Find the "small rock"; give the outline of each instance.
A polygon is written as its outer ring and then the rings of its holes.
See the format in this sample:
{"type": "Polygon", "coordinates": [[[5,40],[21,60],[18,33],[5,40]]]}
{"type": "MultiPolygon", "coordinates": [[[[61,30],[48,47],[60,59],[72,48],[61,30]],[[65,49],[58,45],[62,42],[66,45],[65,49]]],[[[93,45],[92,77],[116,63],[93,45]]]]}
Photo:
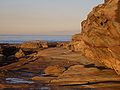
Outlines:
{"type": "Polygon", "coordinates": [[[53,66],[49,66],[44,70],[45,74],[53,76],[58,76],[63,73],[66,69],[63,67],[61,67],[57,65],[53,66]]]}
{"type": "Polygon", "coordinates": [[[18,51],[15,55],[16,58],[20,58],[25,56],[24,52],[20,49],[19,52],[18,51]]]}
{"type": "Polygon", "coordinates": [[[43,46],[41,47],[45,49],[48,48],[48,43],[46,42],[43,42],[41,45],[43,46]]]}

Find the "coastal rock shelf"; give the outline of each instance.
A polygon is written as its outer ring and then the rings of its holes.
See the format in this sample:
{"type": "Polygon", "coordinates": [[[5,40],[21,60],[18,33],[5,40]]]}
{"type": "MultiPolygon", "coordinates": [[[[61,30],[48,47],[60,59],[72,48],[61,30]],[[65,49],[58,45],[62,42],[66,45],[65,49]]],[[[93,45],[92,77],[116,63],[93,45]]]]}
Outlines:
{"type": "Polygon", "coordinates": [[[82,22],[82,32],[79,34],[73,36],[72,41],[73,50],[78,51],[79,51],[84,55],[90,59],[96,62],[104,65],[107,66],[107,67],[115,70],[117,74],[120,74],[120,0],[105,0],[105,3],[97,6],[98,7],[93,8],[93,9],[89,14],[87,18],[87,19],[82,22]]]}
{"type": "MultiPolygon", "coordinates": [[[[38,51],[38,53],[29,55],[29,57],[23,57],[18,60],[20,61],[4,66],[0,67],[0,77],[1,79],[0,88],[21,88],[25,89],[34,88],[40,88],[44,86],[45,85],[51,89],[53,90],[57,90],[56,88],[60,89],[58,90],[63,90],[63,88],[66,88],[67,90],[72,89],[74,90],[74,87],[78,89],[83,88],[108,88],[115,87],[119,88],[120,84],[120,78],[114,71],[114,70],[109,69],[102,66],[95,66],[93,62],[89,61],[88,59],[78,52],[73,52],[70,50],[58,47],[53,47],[55,48],[49,48],[42,50],[38,51]],[[7,80],[6,82],[6,78],[14,79],[15,77],[15,80],[21,80],[24,82],[22,83],[15,83],[11,85],[7,80]],[[32,83],[28,84],[23,81],[27,81],[34,82],[32,83]]],[[[18,82],[20,81],[16,81],[14,82],[18,82]]]]}

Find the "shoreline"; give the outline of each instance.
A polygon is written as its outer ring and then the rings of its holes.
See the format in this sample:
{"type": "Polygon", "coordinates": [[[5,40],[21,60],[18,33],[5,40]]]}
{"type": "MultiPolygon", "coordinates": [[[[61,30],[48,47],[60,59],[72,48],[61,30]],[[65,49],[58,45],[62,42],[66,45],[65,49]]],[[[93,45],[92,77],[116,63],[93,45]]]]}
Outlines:
{"type": "Polygon", "coordinates": [[[45,35],[38,36],[40,35],[36,36],[32,35],[31,37],[31,35],[25,36],[26,35],[21,36],[23,35],[19,36],[13,36],[15,35],[8,36],[10,35],[6,36],[2,35],[4,36],[0,36],[0,43],[22,43],[28,41],[32,41],[39,40],[43,41],[42,40],[50,42],[54,42],[55,40],[55,42],[64,41],[70,41],[71,40],[71,36],[67,35],[69,36],[61,35],[59,36],[55,35],[57,36],[53,35],[55,36],[50,35],[52,36],[48,35],[50,36],[43,36],[45,35]]]}
{"type": "Polygon", "coordinates": [[[118,75],[112,70],[108,68],[104,68],[104,66],[99,65],[95,65],[94,62],[90,61],[89,59],[85,57],[79,52],[75,52],[71,50],[69,50],[69,43],[68,43],[63,42],[58,44],[60,45],[56,45],[56,43],[51,43],[50,47],[47,43],[43,42],[36,43],[34,42],[28,42],[22,44],[18,47],[16,48],[20,48],[16,51],[16,49],[9,47],[5,48],[5,50],[14,49],[16,52],[11,54],[8,50],[6,54],[4,50],[3,50],[6,55],[10,54],[9,58],[6,60],[13,60],[11,63],[4,65],[0,67],[0,77],[1,78],[0,88],[4,89],[8,88],[15,89],[20,89],[18,88],[27,89],[34,88],[34,89],[46,87],[48,90],[50,89],[55,90],[58,88],[62,90],[63,89],[67,89],[67,90],[76,88],[78,89],[87,88],[91,90],[91,89],[96,88],[96,90],[100,88],[109,88],[109,89],[114,87],[118,88],[120,84],[115,82],[119,82],[120,79],[118,75]],[[44,45],[41,47],[42,43],[44,45]],[[13,57],[13,54],[14,54],[15,57],[13,57]],[[110,79],[109,77],[110,74],[110,79]]]}
{"type": "Polygon", "coordinates": [[[53,42],[70,42],[70,40],[67,40],[63,41],[65,40],[61,41],[62,40],[57,41],[53,40],[49,41],[45,40],[28,40],[24,41],[17,41],[19,42],[15,41],[2,41],[4,42],[0,41],[0,44],[21,44],[25,42],[29,42],[40,41],[53,42]]]}

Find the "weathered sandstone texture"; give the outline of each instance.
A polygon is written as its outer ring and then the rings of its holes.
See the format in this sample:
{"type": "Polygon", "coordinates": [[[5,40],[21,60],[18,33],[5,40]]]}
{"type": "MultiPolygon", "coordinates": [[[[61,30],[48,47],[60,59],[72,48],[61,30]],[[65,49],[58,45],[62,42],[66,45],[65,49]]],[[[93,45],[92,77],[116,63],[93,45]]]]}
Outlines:
{"type": "Polygon", "coordinates": [[[25,51],[31,50],[35,50],[41,48],[48,48],[48,46],[47,42],[43,41],[28,41],[30,42],[25,42],[21,44],[20,48],[24,50],[25,51]]]}
{"type": "Polygon", "coordinates": [[[115,70],[119,75],[120,73],[120,0],[105,0],[104,4],[101,4],[94,8],[93,9],[89,14],[86,20],[85,20],[81,23],[82,27],[82,32],[79,34],[73,36],[72,40],[72,44],[73,48],[72,49],[76,51],[80,51],[87,57],[104,65],[110,68],[115,70]]]}
{"type": "Polygon", "coordinates": [[[63,73],[66,69],[63,67],[58,66],[60,65],[56,65],[54,66],[48,66],[44,71],[46,75],[57,76],[58,76],[63,73]]]}

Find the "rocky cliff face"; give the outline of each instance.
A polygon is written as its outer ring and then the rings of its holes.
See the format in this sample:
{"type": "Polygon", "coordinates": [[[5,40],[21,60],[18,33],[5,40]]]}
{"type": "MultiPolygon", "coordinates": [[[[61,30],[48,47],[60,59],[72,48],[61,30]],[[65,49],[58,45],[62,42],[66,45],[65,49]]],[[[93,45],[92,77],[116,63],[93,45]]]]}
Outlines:
{"type": "Polygon", "coordinates": [[[108,67],[114,69],[119,75],[120,73],[120,0],[105,0],[104,4],[99,5],[92,10],[89,14],[86,20],[85,20],[81,23],[82,27],[82,32],[80,34],[74,35],[72,40],[72,44],[74,48],[72,48],[76,51],[80,51],[87,57],[102,64],[103,64],[108,67]]]}

